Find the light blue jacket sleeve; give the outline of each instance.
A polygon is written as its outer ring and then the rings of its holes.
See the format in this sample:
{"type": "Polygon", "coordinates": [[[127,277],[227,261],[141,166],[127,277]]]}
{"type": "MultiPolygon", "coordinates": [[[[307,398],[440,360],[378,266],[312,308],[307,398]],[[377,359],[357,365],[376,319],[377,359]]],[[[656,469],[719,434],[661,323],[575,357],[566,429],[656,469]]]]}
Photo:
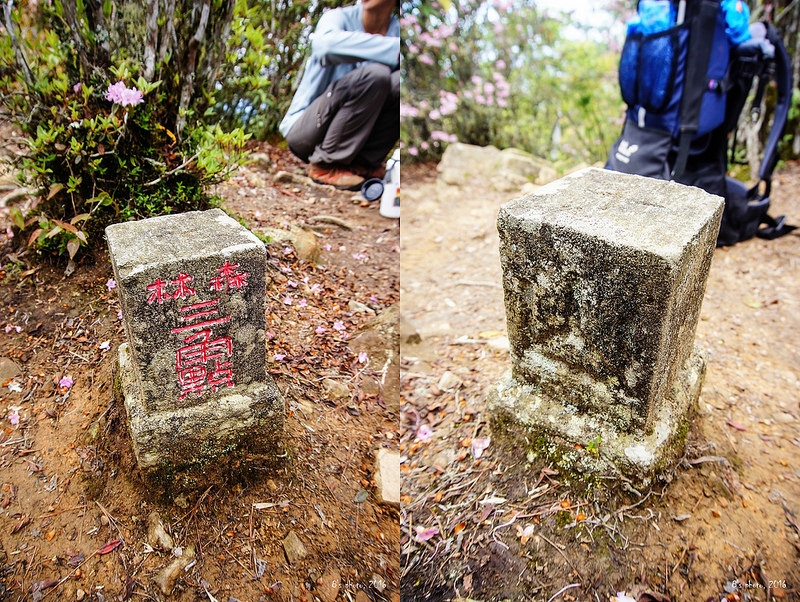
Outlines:
{"type": "MultiPolygon", "coordinates": [[[[318,59],[323,67],[345,63],[354,63],[366,61],[378,62],[396,68],[399,64],[400,45],[399,28],[395,33],[392,28],[384,35],[369,34],[363,31],[360,11],[339,9],[330,11],[322,16],[312,37],[312,55],[318,59]]],[[[397,23],[393,20],[392,27],[397,23]]]]}

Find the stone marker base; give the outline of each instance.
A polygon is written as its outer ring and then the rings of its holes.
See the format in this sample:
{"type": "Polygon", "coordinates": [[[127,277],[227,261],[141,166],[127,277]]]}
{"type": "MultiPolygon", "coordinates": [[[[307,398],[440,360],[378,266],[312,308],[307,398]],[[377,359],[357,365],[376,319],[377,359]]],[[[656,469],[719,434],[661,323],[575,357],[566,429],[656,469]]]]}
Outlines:
{"type": "Polygon", "coordinates": [[[274,384],[259,384],[248,389],[246,394],[239,393],[215,398],[201,405],[152,413],[146,411],[128,345],[124,343],[119,348],[115,393],[124,402],[129,430],[137,463],[146,479],[167,494],[174,494],[233,479],[247,477],[253,472],[275,463],[284,414],[284,401],[274,384]]]}
{"type": "Polygon", "coordinates": [[[520,449],[523,462],[531,452],[550,461],[562,472],[590,485],[599,478],[621,476],[629,480],[629,484],[638,490],[652,485],[661,476],[673,469],[684,452],[691,416],[696,408],[705,374],[706,364],[701,352],[696,348],[685,363],[668,395],[654,407],[652,425],[644,431],[622,432],[601,420],[597,414],[582,413],[556,399],[546,398],[531,385],[521,385],[508,373],[490,390],[487,402],[494,434],[499,439],[512,439],[512,449],[520,449]]]}

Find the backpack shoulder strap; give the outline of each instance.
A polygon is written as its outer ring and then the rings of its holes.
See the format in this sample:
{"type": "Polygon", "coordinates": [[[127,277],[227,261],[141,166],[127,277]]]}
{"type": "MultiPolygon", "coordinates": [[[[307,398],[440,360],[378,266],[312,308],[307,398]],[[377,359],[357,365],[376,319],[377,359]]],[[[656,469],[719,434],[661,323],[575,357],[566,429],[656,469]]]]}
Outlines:
{"type": "Polygon", "coordinates": [[[688,51],[688,56],[683,96],[681,105],[678,150],[671,178],[677,180],[682,177],[685,170],[692,139],[699,126],[702,99],[707,83],[707,74],[712,46],[711,41],[713,37],[720,8],[720,0],[700,0],[691,18],[688,51]]]}
{"type": "Polygon", "coordinates": [[[778,146],[787,122],[791,104],[793,83],[791,61],[787,51],[776,28],[771,23],[766,23],[767,29],[767,39],[775,47],[774,68],[774,74],[777,94],[776,103],[773,113],[773,122],[763,152],[763,156],[758,178],[769,183],[778,159],[778,146]]]}

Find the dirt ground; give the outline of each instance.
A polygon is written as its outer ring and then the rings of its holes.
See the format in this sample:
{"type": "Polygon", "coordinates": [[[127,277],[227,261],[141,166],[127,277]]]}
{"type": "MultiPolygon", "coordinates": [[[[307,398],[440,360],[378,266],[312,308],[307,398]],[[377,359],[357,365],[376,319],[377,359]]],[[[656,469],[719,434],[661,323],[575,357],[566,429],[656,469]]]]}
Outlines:
{"type": "MultiPolygon", "coordinates": [[[[581,495],[549,466],[493,439],[484,408],[487,390],[509,367],[495,217],[500,205],[512,196],[495,192],[478,180],[453,188],[437,182],[433,166],[403,169],[403,219],[401,243],[401,289],[403,326],[401,334],[401,470],[403,477],[401,520],[401,579],[403,600],[574,600],[609,601],[800,600],[800,394],[800,231],[775,241],[752,240],[715,251],[696,340],[707,353],[708,369],[685,457],[670,481],[646,493],[614,489],[604,495],[581,495]]],[[[800,164],[792,163],[780,169],[774,183],[772,215],[790,215],[790,223],[800,224],[800,164]]]]}
{"type": "MultiPolygon", "coordinates": [[[[397,449],[399,362],[395,323],[399,296],[399,222],[379,215],[377,204],[362,205],[355,196],[298,179],[275,180],[279,171],[302,174],[302,166],[285,151],[265,145],[253,149],[257,160],[216,191],[227,201],[222,205],[255,231],[303,226],[305,245],[317,241],[318,264],[298,259],[299,251],[290,241],[268,243],[268,369],[286,399],[285,457],[276,459],[274,470],[245,483],[234,480],[167,500],[157,498],[142,480],[133,459],[123,408],[112,397],[112,365],[124,334],[107,251],[83,258],[74,274],[65,279],[62,266],[40,265],[4,246],[0,287],[0,600],[208,600],[254,602],[261,600],[399,601],[399,510],[379,503],[375,495],[374,454],[378,448],[397,449]],[[305,557],[289,562],[282,543],[292,531],[307,549],[305,557]],[[168,540],[156,530],[158,517],[168,540]]],[[[3,209],[2,232],[9,221],[3,209]]]]}

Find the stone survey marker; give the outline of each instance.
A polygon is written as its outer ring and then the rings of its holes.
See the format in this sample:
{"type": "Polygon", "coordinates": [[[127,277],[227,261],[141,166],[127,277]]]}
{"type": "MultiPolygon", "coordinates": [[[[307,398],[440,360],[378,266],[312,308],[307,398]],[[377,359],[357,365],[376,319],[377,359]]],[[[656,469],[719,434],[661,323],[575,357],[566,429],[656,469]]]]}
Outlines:
{"type": "Polygon", "coordinates": [[[265,327],[266,276],[266,254],[264,246],[253,234],[217,208],[112,225],[106,232],[128,342],[119,347],[119,377],[137,462],[145,473],[164,475],[189,467],[202,471],[211,462],[224,464],[239,452],[258,455],[282,428],[284,410],[282,397],[266,371],[265,327]]]}
{"type": "Polygon", "coordinates": [[[495,427],[521,428],[538,447],[583,471],[589,469],[604,472],[615,469],[646,482],[682,453],[690,413],[699,395],[706,364],[694,347],[694,336],[723,207],[723,200],[699,189],[668,182],[591,168],[561,179],[502,207],[498,219],[503,280],[512,365],[511,371],[489,395],[495,427]]]}

